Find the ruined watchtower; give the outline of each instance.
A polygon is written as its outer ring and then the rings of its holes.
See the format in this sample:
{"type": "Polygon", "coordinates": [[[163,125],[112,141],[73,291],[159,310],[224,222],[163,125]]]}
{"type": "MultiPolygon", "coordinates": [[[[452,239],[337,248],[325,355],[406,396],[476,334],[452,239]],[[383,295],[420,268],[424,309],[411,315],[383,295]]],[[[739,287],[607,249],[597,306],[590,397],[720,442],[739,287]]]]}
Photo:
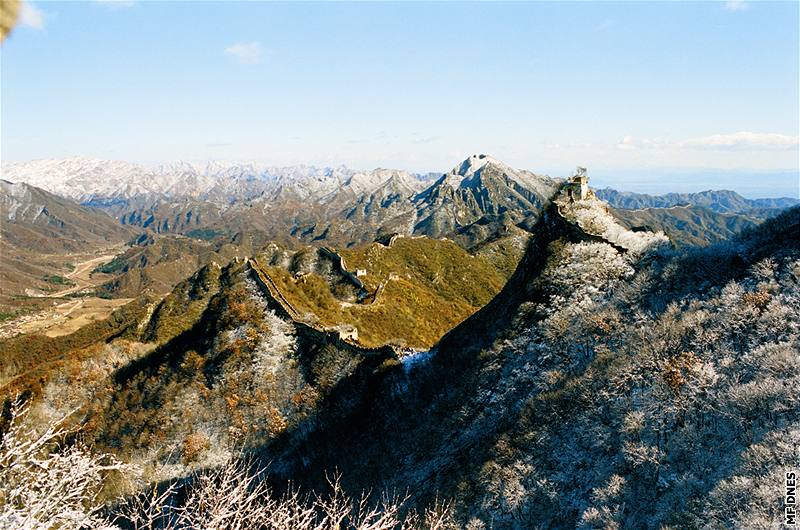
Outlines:
{"type": "Polygon", "coordinates": [[[341,324],[333,329],[339,334],[339,338],[346,341],[348,340],[356,342],[358,341],[358,330],[355,326],[348,324],[341,324]]]}
{"type": "Polygon", "coordinates": [[[578,167],[575,175],[571,177],[569,182],[565,187],[566,192],[569,199],[572,202],[580,200],[585,200],[589,195],[590,191],[588,185],[588,180],[587,169],[583,167],[578,167]]]}

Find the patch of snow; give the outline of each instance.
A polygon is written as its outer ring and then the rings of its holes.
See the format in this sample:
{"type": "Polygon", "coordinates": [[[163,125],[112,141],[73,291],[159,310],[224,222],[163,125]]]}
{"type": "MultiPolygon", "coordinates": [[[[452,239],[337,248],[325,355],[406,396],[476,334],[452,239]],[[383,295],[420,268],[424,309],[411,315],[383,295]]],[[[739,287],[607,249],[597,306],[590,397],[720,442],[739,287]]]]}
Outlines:
{"type": "Polygon", "coordinates": [[[403,366],[404,373],[407,374],[417,366],[425,364],[430,361],[433,355],[433,351],[427,350],[429,351],[413,351],[405,355],[400,359],[403,366]]]}
{"type": "Polygon", "coordinates": [[[656,233],[650,232],[634,232],[623,227],[608,212],[606,203],[593,197],[573,202],[569,202],[562,197],[557,200],[561,213],[568,220],[577,224],[581,229],[590,234],[598,236],[637,255],[665,244],[669,243],[668,237],[661,232],[656,233]]]}
{"type": "MultiPolygon", "coordinates": [[[[258,304],[259,308],[263,311],[263,317],[269,332],[262,333],[254,352],[254,360],[253,364],[256,371],[260,373],[269,373],[274,375],[288,356],[296,351],[296,339],[293,325],[280,317],[273,311],[268,309],[266,300],[257,284],[249,277],[245,277],[245,283],[251,299],[258,304]]],[[[232,330],[227,333],[238,331],[232,330]]]]}

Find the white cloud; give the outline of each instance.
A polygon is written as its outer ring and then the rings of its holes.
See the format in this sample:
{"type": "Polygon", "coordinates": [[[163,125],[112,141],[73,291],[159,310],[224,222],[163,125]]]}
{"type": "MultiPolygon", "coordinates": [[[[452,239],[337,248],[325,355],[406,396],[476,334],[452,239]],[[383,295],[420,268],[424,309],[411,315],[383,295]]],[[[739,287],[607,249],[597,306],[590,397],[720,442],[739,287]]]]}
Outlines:
{"type": "Polygon", "coordinates": [[[44,13],[31,3],[26,1],[21,4],[18,23],[22,26],[24,26],[39,30],[44,30],[44,13]]]}
{"type": "Polygon", "coordinates": [[[624,150],[630,150],[638,148],[637,141],[631,136],[629,135],[624,137],[618,142],[616,148],[624,150]]]}
{"type": "Polygon", "coordinates": [[[753,151],[776,150],[786,150],[797,149],[800,144],[800,136],[789,136],[773,133],[756,133],[743,131],[730,134],[717,134],[680,142],[679,146],[683,148],[710,150],[753,151]]]}
{"type": "Polygon", "coordinates": [[[253,42],[249,43],[238,43],[225,48],[224,53],[236,59],[239,63],[246,64],[255,64],[261,62],[264,55],[264,51],[259,42],[253,42]]]}
{"type": "Polygon", "coordinates": [[[747,2],[743,0],[729,0],[724,4],[724,9],[731,11],[741,11],[745,10],[749,7],[747,2]]]}
{"type": "Polygon", "coordinates": [[[790,136],[774,133],[756,133],[743,131],[729,134],[716,134],[708,136],[680,141],[674,141],[643,139],[638,139],[628,135],[622,138],[616,145],[617,149],[624,150],[649,149],[682,149],[716,151],[776,151],[797,149],[800,144],[800,137],[790,136]]]}
{"type": "Polygon", "coordinates": [[[620,140],[616,145],[617,149],[625,150],[644,149],[652,149],[666,146],[668,143],[664,141],[660,140],[638,139],[628,135],[620,140]]]}

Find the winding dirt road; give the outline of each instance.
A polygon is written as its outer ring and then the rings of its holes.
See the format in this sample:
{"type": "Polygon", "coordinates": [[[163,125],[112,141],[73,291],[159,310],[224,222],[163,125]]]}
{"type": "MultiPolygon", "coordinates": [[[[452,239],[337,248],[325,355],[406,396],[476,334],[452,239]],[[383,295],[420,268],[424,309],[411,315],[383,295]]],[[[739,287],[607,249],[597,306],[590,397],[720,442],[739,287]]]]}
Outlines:
{"type": "Polygon", "coordinates": [[[73,281],[76,285],[55,293],[50,294],[47,296],[56,298],[62,297],[89,287],[93,287],[97,284],[91,279],[92,271],[99,265],[105,263],[113,259],[116,255],[112,254],[98,257],[77,264],[74,270],[64,276],[68,279],[73,281]]]}
{"type": "Polygon", "coordinates": [[[68,334],[91,322],[105,318],[118,308],[132,300],[128,298],[105,299],[94,296],[84,296],[76,298],[63,298],[86,289],[92,289],[107,279],[108,275],[91,273],[96,267],[113,259],[118,254],[108,254],[81,261],[73,270],[64,276],[76,284],[57,292],[47,294],[46,298],[53,299],[54,306],[43,311],[22,316],[0,326],[0,339],[24,333],[39,333],[52,337],[68,334]],[[59,303],[56,299],[62,299],[59,303]]]}

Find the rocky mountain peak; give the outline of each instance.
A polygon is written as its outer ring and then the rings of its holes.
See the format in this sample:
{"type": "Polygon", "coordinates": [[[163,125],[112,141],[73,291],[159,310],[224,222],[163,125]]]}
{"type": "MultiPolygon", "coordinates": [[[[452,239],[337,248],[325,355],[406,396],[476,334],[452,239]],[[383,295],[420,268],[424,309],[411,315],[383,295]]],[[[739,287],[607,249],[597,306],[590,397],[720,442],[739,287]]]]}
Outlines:
{"type": "Polygon", "coordinates": [[[474,186],[478,181],[479,176],[485,167],[490,166],[496,167],[503,171],[514,173],[513,169],[489,155],[481,154],[473,154],[462,162],[443,177],[442,183],[450,186],[455,189],[474,186]]]}

